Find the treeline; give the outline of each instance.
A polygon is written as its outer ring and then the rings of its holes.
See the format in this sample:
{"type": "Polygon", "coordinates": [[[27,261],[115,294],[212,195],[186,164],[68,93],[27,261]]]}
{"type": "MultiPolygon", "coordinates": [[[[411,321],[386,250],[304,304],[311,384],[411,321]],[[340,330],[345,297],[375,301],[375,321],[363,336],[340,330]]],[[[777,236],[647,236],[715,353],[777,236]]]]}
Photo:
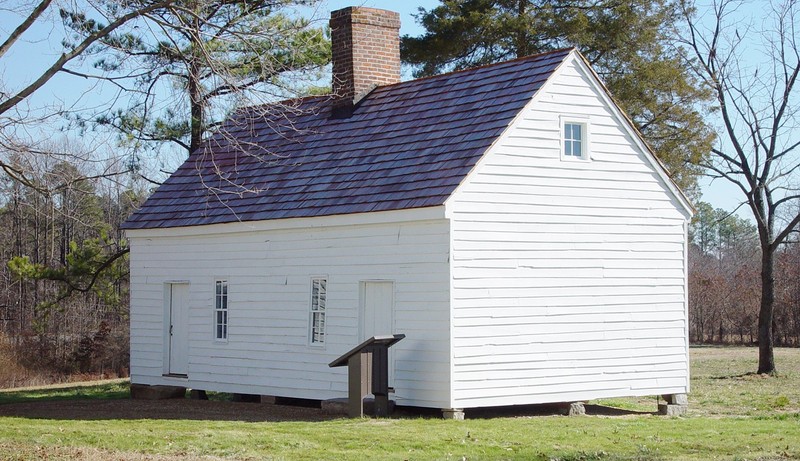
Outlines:
{"type": "Polygon", "coordinates": [[[23,181],[0,176],[0,387],[30,384],[40,381],[57,381],[76,374],[123,376],[127,374],[129,357],[128,322],[128,269],[127,252],[120,225],[143,195],[105,175],[83,170],[70,161],[49,158],[32,166],[25,157],[16,156],[11,163],[28,172],[23,181]]]}
{"type": "MultiPolygon", "coordinates": [[[[697,344],[756,344],[758,339],[758,319],[760,307],[761,286],[760,281],[761,256],[757,232],[753,224],[724,210],[712,208],[709,204],[700,202],[690,230],[689,269],[689,300],[690,342],[697,344]]],[[[776,285],[773,324],[775,345],[800,347],[800,244],[795,240],[790,240],[779,249],[776,255],[775,280],[776,285]]]]}

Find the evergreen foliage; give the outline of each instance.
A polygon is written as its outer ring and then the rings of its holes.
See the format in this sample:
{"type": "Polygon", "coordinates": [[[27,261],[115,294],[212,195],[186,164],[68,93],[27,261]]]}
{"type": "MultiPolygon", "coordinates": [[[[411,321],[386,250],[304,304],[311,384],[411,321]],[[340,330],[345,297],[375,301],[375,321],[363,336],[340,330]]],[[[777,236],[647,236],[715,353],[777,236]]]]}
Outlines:
{"type": "Polygon", "coordinates": [[[636,0],[632,1],[602,0],[548,1],[538,0],[443,0],[440,5],[430,10],[421,9],[417,19],[427,32],[419,37],[403,36],[401,54],[404,62],[415,66],[415,75],[422,76],[487,64],[570,46],[577,47],[602,78],[612,94],[639,129],[680,186],[691,195],[697,195],[697,177],[703,171],[696,165],[708,156],[714,137],[698,110],[711,96],[697,85],[670,44],[672,29],[678,18],[676,4],[670,0],[636,0]]]}
{"type": "MultiPolygon", "coordinates": [[[[158,148],[164,143],[174,144],[190,152],[198,148],[203,139],[234,109],[242,105],[259,104],[304,94],[307,86],[313,85],[314,74],[330,61],[330,45],[323,29],[312,25],[307,18],[289,16],[288,8],[313,2],[298,0],[263,0],[244,2],[225,0],[193,0],[189,2],[178,2],[146,17],[153,26],[144,34],[134,30],[110,36],[103,42],[108,51],[93,65],[103,73],[126,74],[128,96],[132,96],[130,107],[98,115],[94,122],[119,129],[124,141],[141,148],[158,148]]],[[[73,27],[78,33],[88,26],[73,21],[73,27]]]]}

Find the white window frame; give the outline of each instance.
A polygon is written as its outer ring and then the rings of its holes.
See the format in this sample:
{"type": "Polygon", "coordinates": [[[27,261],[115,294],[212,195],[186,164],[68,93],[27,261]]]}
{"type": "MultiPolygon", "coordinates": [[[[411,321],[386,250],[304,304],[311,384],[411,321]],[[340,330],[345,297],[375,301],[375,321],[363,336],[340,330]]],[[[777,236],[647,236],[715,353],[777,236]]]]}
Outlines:
{"type": "Polygon", "coordinates": [[[215,342],[227,343],[229,334],[229,283],[228,278],[216,278],[214,282],[213,295],[213,337],[215,342]]]}
{"type": "Polygon", "coordinates": [[[326,342],[326,316],[327,300],[328,276],[316,276],[311,278],[310,291],[309,316],[309,345],[317,347],[324,347],[326,342]]]}
{"type": "Polygon", "coordinates": [[[590,160],[590,125],[588,117],[576,116],[560,116],[560,156],[562,160],[571,161],[586,161],[590,160]],[[581,148],[580,155],[570,155],[566,154],[566,146],[571,140],[566,137],[566,131],[567,125],[577,125],[581,127],[581,140],[580,138],[581,148]]]}

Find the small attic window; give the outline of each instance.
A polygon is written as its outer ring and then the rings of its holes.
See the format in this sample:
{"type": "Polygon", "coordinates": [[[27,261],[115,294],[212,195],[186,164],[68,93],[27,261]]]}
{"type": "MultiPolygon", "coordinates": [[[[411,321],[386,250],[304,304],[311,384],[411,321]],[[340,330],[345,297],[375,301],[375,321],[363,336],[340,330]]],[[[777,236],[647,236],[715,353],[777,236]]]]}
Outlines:
{"type": "Polygon", "coordinates": [[[562,155],[562,159],[574,159],[589,160],[588,120],[562,119],[562,147],[561,151],[562,155]]]}

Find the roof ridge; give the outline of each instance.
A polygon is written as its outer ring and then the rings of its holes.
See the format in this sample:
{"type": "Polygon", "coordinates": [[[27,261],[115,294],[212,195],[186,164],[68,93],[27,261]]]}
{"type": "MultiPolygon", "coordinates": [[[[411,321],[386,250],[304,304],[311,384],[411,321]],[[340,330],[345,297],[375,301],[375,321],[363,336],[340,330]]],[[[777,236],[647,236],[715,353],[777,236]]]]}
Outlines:
{"type": "MultiPolygon", "coordinates": [[[[572,46],[524,56],[509,60],[472,67],[464,69],[455,70],[439,74],[384,85],[380,85],[374,88],[370,93],[374,93],[376,90],[389,88],[439,78],[451,76],[455,74],[465,73],[501,65],[505,65],[523,61],[539,59],[548,55],[566,52],[578,49],[572,46]]],[[[245,111],[255,109],[262,107],[286,105],[291,103],[300,104],[316,99],[322,100],[335,98],[334,94],[330,93],[322,95],[310,95],[284,99],[279,101],[243,106],[234,110],[233,114],[240,111],[245,111]]]]}
{"type": "Polygon", "coordinates": [[[500,62],[485,64],[464,69],[455,70],[439,74],[417,78],[410,80],[389,84],[379,86],[375,89],[381,89],[433,79],[442,77],[451,76],[455,74],[470,72],[491,67],[503,65],[530,60],[535,60],[551,54],[555,54],[574,50],[578,49],[573,46],[571,47],[566,47],[540,53],[528,55],[500,62]]]}

